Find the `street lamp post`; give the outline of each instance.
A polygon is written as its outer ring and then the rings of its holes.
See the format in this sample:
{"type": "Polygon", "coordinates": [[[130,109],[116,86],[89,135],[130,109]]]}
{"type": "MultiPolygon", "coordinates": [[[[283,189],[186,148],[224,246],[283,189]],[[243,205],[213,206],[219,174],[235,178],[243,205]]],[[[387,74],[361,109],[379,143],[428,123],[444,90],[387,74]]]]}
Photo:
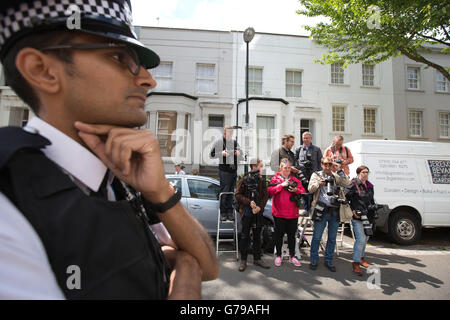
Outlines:
{"type": "MultiPolygon", "coordinates": [[[[246,41],[246,103],[245,124],[245,128],[248,129],[249,125],[249,44],[253,38],[255,34],[255,31],[251,26],[244,31],[243,38],[245,43],[246,41]]],[[[244,173],[246,174],[248,173],[247,158],[247,154],[245,154],[245,160],[244,173]]]]}

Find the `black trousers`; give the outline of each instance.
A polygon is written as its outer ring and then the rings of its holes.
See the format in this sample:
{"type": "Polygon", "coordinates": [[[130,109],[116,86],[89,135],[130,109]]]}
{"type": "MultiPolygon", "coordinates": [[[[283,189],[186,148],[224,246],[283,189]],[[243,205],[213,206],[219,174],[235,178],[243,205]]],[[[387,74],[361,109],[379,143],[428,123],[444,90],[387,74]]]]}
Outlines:
{"type": "MultiPolygon", "coordinates": [[[[256,222],[256,215],[248,216],[244,215],[241,220],[242,226],[240,246],[241,245],[240,252],[241,250],[241,260],[247,260],[249,242],[250,240],[250,232],[252,224],[256,222]]],[[[252,248],[253,252],[253,257],[254,261],[261,259],[261,235],[262,227],[257,227],[253,229],[253,244],[252,248]]]]}
{"type": "MultiPolygon", "coordinates": [[[[223,170],[219,170],[220,188],[220,193],[225,192],[234,192],[235,190],[236,180],[237,176],[236,172],[228,172],[223,170]]],[[[220,211],[222,216],[229,216],[233,215],[233,195],[223,195],[221,199],[220,207],[220,211]]]]}
{"type": "Polygon", "coordinates": [[[276,251],[277,256],[281,256],[282,252],[283,238],[285,233],[287,234],[289,253],[291,257],[295,256],[295,235],[297,228],[298,218],[291,219],[287,219],[278,217],[274,217],[275,231],[275,241],[276,251]]]}

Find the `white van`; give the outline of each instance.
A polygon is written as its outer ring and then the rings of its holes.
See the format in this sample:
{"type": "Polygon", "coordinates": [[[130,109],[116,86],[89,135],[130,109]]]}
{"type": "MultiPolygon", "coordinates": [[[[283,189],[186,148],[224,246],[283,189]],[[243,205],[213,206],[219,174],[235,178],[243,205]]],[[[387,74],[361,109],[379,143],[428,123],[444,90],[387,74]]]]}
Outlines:
{"type": "Polygon", "coordinates": [[[408,245],[416,243],[420,238],[422,226],[450,226],[450,143],[426,142],[387,140],[357,140],[345,144],[351,151],[354,158],[354,163],[350,165],[350,178],[356,177],[356,168],[361,165],[367,166],[370,170],[369,181],[374,184],[375,199],[378,204],[387,204],[390,210],[380,210],[377,225],[379,229],[388,234],[393,241],[400,244],[408,245]]]}

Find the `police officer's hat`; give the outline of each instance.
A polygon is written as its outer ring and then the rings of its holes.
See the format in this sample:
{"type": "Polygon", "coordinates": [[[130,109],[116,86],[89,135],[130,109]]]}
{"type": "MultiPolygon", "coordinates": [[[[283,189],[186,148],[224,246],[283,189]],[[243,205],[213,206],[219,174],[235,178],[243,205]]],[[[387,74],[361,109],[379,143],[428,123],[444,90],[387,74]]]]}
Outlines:
{"type": "Polygon", "coordinates": [[[130,0],[12,0],[1,0],[0,7],[0,57],[2,61],[13,43],[22,37],[33,32],[40,32],[59,29],[68,30],[74,26],[77,31],[104,37],[129,44],[135,48],[141,63],[145,68],[150,69],[159,65],[160,60],[157,54],[138,41],[132,25],[130,0]],[[71,27],[69,23],[78,16],[80,17],[79,26],[75,22],[71,27]]]}

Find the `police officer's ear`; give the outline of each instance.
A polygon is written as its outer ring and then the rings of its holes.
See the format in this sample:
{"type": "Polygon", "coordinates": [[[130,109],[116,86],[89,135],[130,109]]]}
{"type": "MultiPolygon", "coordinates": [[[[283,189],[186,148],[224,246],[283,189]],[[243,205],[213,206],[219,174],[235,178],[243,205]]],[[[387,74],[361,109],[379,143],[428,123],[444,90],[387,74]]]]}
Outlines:
{"type": "Polygon", "coordinates": [[[29,47],[27,47],[20,50],[17,55],[15,61],[17,68],[25,80],[38,92],[42,91],[47,94],[56,94],[61,88],[61,78],[63,67],[61,62],[51,56],[45,54],[40,51],[29,47]]]}

